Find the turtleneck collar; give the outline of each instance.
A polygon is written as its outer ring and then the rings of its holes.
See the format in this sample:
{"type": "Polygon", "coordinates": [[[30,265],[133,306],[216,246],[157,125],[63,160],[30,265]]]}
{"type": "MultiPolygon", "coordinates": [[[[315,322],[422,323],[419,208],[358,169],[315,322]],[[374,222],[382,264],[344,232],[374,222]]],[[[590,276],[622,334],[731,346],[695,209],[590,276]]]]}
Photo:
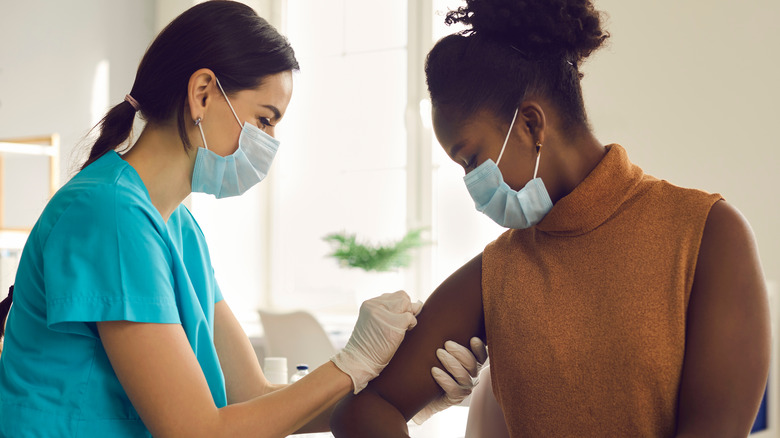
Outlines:
{"type": "Polygon", "coordinates": [[[632,190],[640,181],[644,175],[643,171],[637,166],[631,163],[624,148],[616,144],[606,146],[607,152],[599,163],[583,181],[575,187],[573,191],[558,201],[540,223],[536,225],[536,229],[549,234],[567,236],[574,236],[586,233],[598,227],[610,217],[630,195],[632,190]]]}

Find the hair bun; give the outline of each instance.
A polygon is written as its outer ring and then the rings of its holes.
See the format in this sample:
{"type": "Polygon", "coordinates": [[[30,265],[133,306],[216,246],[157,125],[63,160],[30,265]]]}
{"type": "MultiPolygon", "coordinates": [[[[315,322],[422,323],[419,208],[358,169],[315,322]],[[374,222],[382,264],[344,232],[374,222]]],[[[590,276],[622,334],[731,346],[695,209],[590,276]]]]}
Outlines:
{"type": "Polygon", "coordinates": [[[609,35],[601,29],[601,14],[593,8],[592,1],[586,0],[466,0],[466,6],[447,12],[445,24],[462,23],[471,27],[465,33],[494,38],[504,41],[518,50],[531,56],[565,56],[569,61],[579,63],[602,45],[604,41],[609,35]]]}

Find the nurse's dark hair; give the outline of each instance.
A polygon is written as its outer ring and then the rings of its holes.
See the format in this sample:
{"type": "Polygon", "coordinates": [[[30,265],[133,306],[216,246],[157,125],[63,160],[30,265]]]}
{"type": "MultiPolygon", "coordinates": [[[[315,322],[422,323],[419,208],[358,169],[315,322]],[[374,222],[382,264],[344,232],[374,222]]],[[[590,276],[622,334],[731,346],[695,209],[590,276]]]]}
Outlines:
{"type": "MultiPolygon", "coordinates": [[[[292,48],[287,39],[250,7],[238,2],[223,0],[212,0],[197,5],[185,11],[164,28],[148,48],[139,65],[134,83],[129,93],[139,104],[139,114],[148,123],[161,123],[174,119],[185,148],[191,147],[186,131],[186,123],[193,123],[184,113],[189,78],[197,69],[208,68],[214,72],[227,94],[258,87],[265,77],[285,71],[298,70],[299,66],[292,48]]],[[[98,126],[100,134],[82,168],[86,167],[107,152],[116,149],[130,138],[136,109],[126,100],[109,110],[98,126]]]]}
{"type": "Polygon", "coordinates": [[[461,23],[467,26],[465,30],[445,37],[438,41],[427,56],[425,71],[432,104],[438,108],[445,109],[447,114],[462,120],[481,110],[489,110],[509,122],[515,109],[521,102],[530,98],[543,98],[550,102],[560,114],[565,129],[588,127],[580,83],[582,76],[579,67],[590,54],[601,46],[609,35],[602,28],[601,13],[595,10],[591,2],[586,0],[466,0],[466,5],[446,13],[445,24],[461,23]]]}

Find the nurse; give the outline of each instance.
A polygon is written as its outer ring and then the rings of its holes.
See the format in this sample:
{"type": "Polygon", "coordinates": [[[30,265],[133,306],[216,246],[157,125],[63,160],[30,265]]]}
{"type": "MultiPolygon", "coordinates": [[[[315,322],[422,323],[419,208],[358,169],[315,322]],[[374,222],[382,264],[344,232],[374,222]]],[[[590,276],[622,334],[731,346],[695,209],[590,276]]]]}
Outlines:
{"type": "MultiPolygon", "coordinates": [[[[199,437],[284,436],[298,431],[327,431],[331,405],[349,393],[359,393],[387,364],[408,330],[414,327],[421,303],[413,303],[403,291],[383,295],[363,303],[352,337],[344,349],[305,378],[291,385],[271,385],[264,377],[251,346],[216,284],[204,236],[190,212],[181,203],[193,190],[221,197],[238,196],[265,177],[279,145],[273,131],[284,115],[292,94],[292,71],[299,68],[288,41],[247,6],[235,2],[215,1],[200,4],[183,13],[161,32],[142,59],[132,90],[123,102],[111,109],[100,124],[100,134],[80,172],[53,197],[31,232],[19,265],[12,310],[8,315],[5,348],[0,357],[0,436],[112,437],[169,436],[199,437]],[[134,146],[121,155],[114,150],[128,140],[137,111],[147,124],[134,146]]],[[[442,409],[470,390],[471,382],[440,375],[438,380],[450,395],[436,401],[430,409],[442,409]]],[[[476,358],[463,348],[455,361],[446,361],[450,373],[476,372],[476,358]]]]}

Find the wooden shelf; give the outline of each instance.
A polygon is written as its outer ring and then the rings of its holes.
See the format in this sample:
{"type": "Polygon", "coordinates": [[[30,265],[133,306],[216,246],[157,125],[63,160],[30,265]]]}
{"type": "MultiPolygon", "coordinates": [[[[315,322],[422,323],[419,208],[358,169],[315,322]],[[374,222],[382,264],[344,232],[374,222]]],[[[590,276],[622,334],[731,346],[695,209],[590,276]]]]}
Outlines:
{"type": "Polygon", "coordinates": [[[15,154],[31,156],[40,156],[47,157],[49,164],[49,185],[50,197],[54,195],[59,187],[59,171],[60,139],[57,133],[51,135],[0,140],[0,248],[10,249],[23,247],[26,237],[30,230],[29,228],[10,228],[5,226],[4,217],[5,206],[4,201],[4,194],[5,188],[3,183],[4,159],[4,154],[15,154]]]}

